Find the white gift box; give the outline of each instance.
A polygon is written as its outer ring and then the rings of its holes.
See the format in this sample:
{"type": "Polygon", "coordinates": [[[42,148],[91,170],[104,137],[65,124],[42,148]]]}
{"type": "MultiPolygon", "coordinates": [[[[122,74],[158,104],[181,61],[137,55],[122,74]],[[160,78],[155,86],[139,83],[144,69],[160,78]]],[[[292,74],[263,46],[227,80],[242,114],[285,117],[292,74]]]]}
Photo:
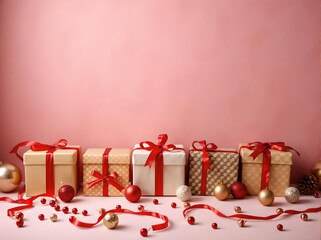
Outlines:
{"type": "MultiPolygon", "coordinates": [[[[185,169],[186,159],[184,150],[175,150],[170,152],[166,151],[163,151],[163,195],[166,196],[172,195],[176,195],[176,189],[180,186],[185,184],[185,169]]],[[[149,165],[145,166],[145,164],[151,151],[143,150],[141,149],[135,150],[140,147],[139,144],[136,144],[132,155],[133,175],[133,184],[139,186],[142,192],[142,195],[155,195],[155,161],[150,169],[149,165]]],[[[183,148],[184,145],[176,144],[174,145],[179,148],[183,148]]]]}

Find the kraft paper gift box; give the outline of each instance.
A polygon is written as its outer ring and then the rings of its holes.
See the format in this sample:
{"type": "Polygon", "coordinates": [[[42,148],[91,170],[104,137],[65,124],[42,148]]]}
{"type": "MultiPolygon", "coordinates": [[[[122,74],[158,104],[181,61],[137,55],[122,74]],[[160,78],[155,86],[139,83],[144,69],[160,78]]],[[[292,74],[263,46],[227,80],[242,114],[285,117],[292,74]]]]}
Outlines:
{"type": "Polygon", "coordinates": [[[83,192],[84,196],[123,196],[123,193],[121,191],[111,184],[103,181],[100,181],[95,185],[89,188],[88,184],[94,181],[98,181],[96,177],[92,175],[93,171],[100,173],[104,178],[105,177],[116,172],[118,176],[111,181],[117,182],[115,183],[123,187],[129,186],[130,166],[131,149],[114,148],[107,150],[107,153],[105,148],[90,148],[83,154],[83,192]],[[103,168],[104,168],[103,155],[107,155],[107,166],[105,165],[107,172],[104,177],[103,168]],[[105,195],[104,192],[104,186],[105,188],[105,195]]]}
{"type": "MultiPolygon", "coordinates": [[[[170,152],[164,151],[163,154],[163,172],[162,170],[163,178],[163,195],[167,196],[176,195],[176,191],[178,187],[185,184],[185,164],[186,166],[185,151],[183,150],[175,150],[170,152]]],[[[143,150],[142,149],[134,150],[140,147],[140,145],[136,144],[132,155],[133,173],[133,184],[140,187],[143,195],[155,195],[155,186],[156,182],[155,175],[155,161],[150,169],[150,166],[145,166],[145,164],[151,151],[143,150]]],[[[175,144],[175,146],[179,148],[183,148],[183,145],[175,144]]]]}
{"type": "MultiPolygon", "coordinates": [[[[73,187],[76,193],[81,182],[77,178],[77,165],[79,166],[78,158],[77,154],[77,150],[73,149],[56,149],[53,153],[54,191],[54,193],[57,197],[59,188],[64,185],[69,185],[73,187]]],[[[46,181],[50,180],[46,178],[46,159],[47,151],[35,151],[29,150],[23,154],[23,161],[25,169],[25,176],[26,196],[33,196],[45,193],[47,192],[46,187],[46,181]]],[[[66,146],[68,147],[77,148],[80,154],[81,150],[81,146],[66,146]]]]}
{"type": "MultiPolygon", "coordinates": [[[[268,187],[274,194],[274,196],[284,196],[284,192],[286,188],[290,186],[290,180],[292,160],[292,153],[289,151],[280,151],[272,149],[269,149],[271,156],[270,175],[269,180],[268,187]]],[[[262,168],[263,158],[263,153],[260,153],[254,160],[250,155],[255,151],[245,148],[240,147],[247,145],[244,143],[239,144],[242,167],[242,182],[246,185],[247,189],[247,193],[250,195],[258,195],[261,189],[262,168]]]]}
{"type": "Polygon", "coordinates": [[[238,177],[239,161],[239,155],[236,149],[219,148],[207,151],[208,156],[210,165],[208,171],[204,165],[204,158],[203,160],[204,152],[202,149],[198,149],[194,147],[190,147],[189,164],[189,185],[191,189],[193,195],[214,195],[214,189],[221,181],[229,187],[234,183],[237,182],[238,177]]]}

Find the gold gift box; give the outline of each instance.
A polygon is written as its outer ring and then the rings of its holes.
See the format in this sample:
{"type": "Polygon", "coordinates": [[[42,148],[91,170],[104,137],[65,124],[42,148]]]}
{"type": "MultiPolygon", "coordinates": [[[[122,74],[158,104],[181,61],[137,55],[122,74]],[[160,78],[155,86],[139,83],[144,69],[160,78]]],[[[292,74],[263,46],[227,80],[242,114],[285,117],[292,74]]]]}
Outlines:
{"type": "MultiPolygon", "coordinates": [[[[83,154],[83,196],[103,196],[103,181],[94,186],[88,189],[86,184],[97,179],[90,173],[94,170],[102,174],[102,158],[106,148],[90,148],[83,154]]],[[[118,177],[115,181],[125,188],[129,183],[129,177],[131,149],[112,148],[108,155],[108,175],[114,172],[118,172],[118,177]]],[[[108,196],[123,196],[123,193],[116,188],[110,184],[108,184],[108,196]]]]}
{"type": "MultiPolygon", "coordinates": [[[[23,154],[23,161],[25,169],[25,176],[26,196],[33,196],[41,194],[46,193],[46,155],[47,151],[35,151],[29,150],[23,154]]],[[[77,150],[73,149],[58,149],[53,152],[54,175],[55,195],[58,195],[58,191],[61,186],[65,185],[69,185],[73,187],[76,193],[78,189],[77,182],[77,150]]],[[[79,148],[79,155],[81,151],[81,146],[66,146],[69,147],[74,147],[79,148]]]]}
{"type": "MultiPolygon", "coordinates": [[[[273,149],[269,149],[271,153],[271,158],[270,175],[268,188],[273,192],[275,196],[284,196],[284,192],[286,188],[290,186],[290,180],[292,160],[292,153],[289,151],[278,151],[273,149]]],[[[262,165],[263,159],[263,153],[259,154],[255,160],[250,156],[254,151],[246,148],[241,148],[240,153],[242,164],[242,182],[246,185],[247,189],[247,193],[250,195],[256,195],[260,192],[261,182],[262,165]]],[[[241,143],[239,147],[246,145],[247,144],[241,143]]]]}

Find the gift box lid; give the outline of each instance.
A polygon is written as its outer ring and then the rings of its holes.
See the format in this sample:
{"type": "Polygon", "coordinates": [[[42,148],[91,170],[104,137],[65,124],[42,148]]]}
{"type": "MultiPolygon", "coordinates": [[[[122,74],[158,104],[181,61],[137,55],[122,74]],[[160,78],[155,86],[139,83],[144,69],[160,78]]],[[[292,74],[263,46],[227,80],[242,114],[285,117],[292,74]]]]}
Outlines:
{"type": "MultiPolygon", "coordinates": [[[[170,152],[166,151],[163,151],[163,155],[164,165],[184,165],[186,164],[185,151],[183,150],[175,150],[170,152]]],[[[140,149],[137,150],[135,149],[140,147],[139,144],[135,144],[133,153],[132,162],[133,165],[145,165],[147,159],[149,154],[151,151],[144,150],[140,149]]],[[[179,144],[173,144],[177,147],[180,148],[184,148],[183,145],[179,144]]]]}
{"type": "MultiPolygon", "coordinates": [[[[213,152],[209,151],[208,153],[210,154],[213,153],[218,153],[233,154],[238,154],[238,151],[236,149],[228,148],[217,148],[216,151],[219,151],[217,152],[213,152]],[[219,152],[220,151],[229,151],[227,152],[219,152]]],[[[191,151],[194,152],[202,152],[201,148],[199,151],[191,151]]],[[[190,150],[195,148],[191,147],[190,146],[190,150]]]]}
{"type": "MultiPolygon", "coordinates": [[[[122,148],[112,148],[108,155],[108,164],[130,164],[130,159],[131,151],[130,149],[122,148]]],[[[89,163],[98,164],[102,164],[102,158],[106,148],[88,148],[84,154],[83,155],[83,164],[91,164],[89,163]]]]}
{"type": "MultiPolygon", "coordinates": [[[[292,153],[289,151],[278,151],[273,149],[269,149],[271,153],[271,164],[293,165],[292,164],[292,153]]],[[[261,164],[263,161],[263,153],[259,154],[255,160],[250,156],[254,151],[246,148],[242,148],[240,152],[241,158],[242,163],[257,163],[261,164]]],[[[246,145],[246,143],[240,143],[239,146],[239,148],[246,145]]]]}
{"type": "MultiPolygon", "coordinates": [[[[53,153],[53,162],[54,164],[67,165],[76,164],[77,162],[77,150],[73,149],[56,149],[53,153]]],[[[46,163],[46,155],[47,151],[37,151],[27,150],[23,155],[23,161],[24,165],[45,165],[46,163]]],[[[81,148],[80,146],[66,146],[68,147],[72,147],[79,148],[79,153],[81,148]]]]}

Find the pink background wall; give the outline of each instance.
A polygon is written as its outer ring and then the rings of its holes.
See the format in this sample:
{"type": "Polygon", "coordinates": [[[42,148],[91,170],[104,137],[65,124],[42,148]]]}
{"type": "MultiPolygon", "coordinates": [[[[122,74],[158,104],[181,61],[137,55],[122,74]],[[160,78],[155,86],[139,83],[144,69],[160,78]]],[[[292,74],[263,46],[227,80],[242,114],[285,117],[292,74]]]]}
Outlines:
{"type": "Polygon", "coordinates": [[[302,152],[302,158],[294,157],[293,182],[302,174],[308,171],[312,164],[320,158],[320,31],[320,0],[245,0],[241,1],[227,0],[151,0],[111,0],[107,1],[91,0],[44,1],[40,0],[19,1],[15,0],[0,0],[0,134],[1,138],[0,160],[16,161],[15,156],[7,154],[11,147],[20,141],[33,140],[49,143],[61,138],[67,138],[71,144],[80,144],[86,147],[130,147],[142,140],[156,140],[157,133],[168,133],[170,142],[184,144],[187,149],[194,140],[207,139],[222,147],[237,147],[239,142],[256,141],[283,141],[302,152]]]}

